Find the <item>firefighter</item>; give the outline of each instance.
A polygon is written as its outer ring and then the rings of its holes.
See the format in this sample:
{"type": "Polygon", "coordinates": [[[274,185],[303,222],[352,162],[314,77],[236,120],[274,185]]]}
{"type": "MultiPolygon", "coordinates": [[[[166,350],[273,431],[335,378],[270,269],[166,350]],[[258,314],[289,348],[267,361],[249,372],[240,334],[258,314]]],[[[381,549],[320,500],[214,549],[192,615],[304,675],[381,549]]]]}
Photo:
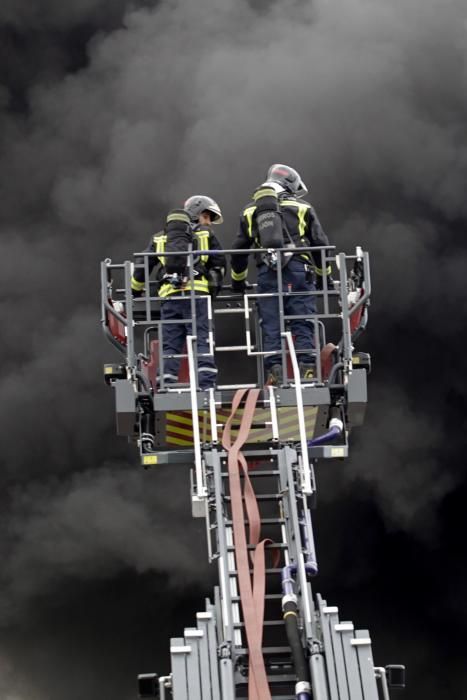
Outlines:
{"type": "MultiPolygon", "coordinates": [[[[245,249],[253,247],[269,249],[268,253],[256,255],[258,294],[277,293],[278,289],[277,262],[278,256],[273,249],[290,247],[290,253],[282,254],[282,274],[284,292],[313,292],[317,287],[322,289],[324,276],[328,276],[327,284],[331,286],[330,268],[323,271],[320,251],[300,253],[300,247],[323,246],[330,244],[322,228],[314,208],[302,198],[308,191],[298,172],[287,165],[275,164],[269,168],[266,182],[256,190],[251,201],[241,213],[239,231],[232,248],[245,249]]],[[[294,336],[301,378],[308,380],[313,378],[315,370],[313,325],[310,318],[316,311],[314,295],[296,296],[284,293],[284,311],[286,315],[298,315],[302,318],[289,321],[294,336]]],[[[262,327],[263,351],[274,353],[265,357],[265,371],[269,382],[275,384],[283,383],[279,310],[277,297],[258,297],[258,306],[262,327]]],[[[231,262],[232,290],[243,294],[247,288],[248,254],[233,254],[231,262]]]]}
{"type": "MultiPolygon", "coordinates": [[[[209,256],[201,251],[212,250],[220,251],[221,247],[212,229],[212,225],[222,223],[223,219],[220,207],[212,198],[204,195],[195,195],[186,200],[183,209],[169,212],[164,230],[153,236],[146,251],[157,253],[149,258],[149,274],[157,264],[156,278],[159,296],[161,300],[161,320],[181,322],[162,325],[162,340],[164,357],[182,354],[185,339],[192,331],[190,294],[191,287],[188,250],[201,252],[193,257],[193,284],[196,297],[196,328],[198,363],[198,381],[200,389],[205,390],[216,386],[217,370],[213,356],[209,354],[208,295],[216,296],[221,288],[225,270],[225,256],[219,252],[209,256]],[[163,255],[170,252],[177,255],[163,255]]],[[[169,357],[164,359],[163,376],[166,384],[177,383],[181,358],[169,357]]],[[[144,288],[144,268],[135,268],[132,283],[133,296],[140,296],[144,288]]],[[[142,263],[145,259],[139,258],[136,263],[142,263]]]]}

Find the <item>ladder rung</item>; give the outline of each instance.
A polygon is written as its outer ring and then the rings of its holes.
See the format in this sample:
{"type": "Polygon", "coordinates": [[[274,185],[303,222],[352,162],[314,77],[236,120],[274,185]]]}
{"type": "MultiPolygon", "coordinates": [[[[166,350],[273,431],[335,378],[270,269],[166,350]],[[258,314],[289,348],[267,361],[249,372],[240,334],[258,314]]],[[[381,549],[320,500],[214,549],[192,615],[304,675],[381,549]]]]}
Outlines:
{"type": "Polygon", "coordinates": [[[291,700],[291,695],[290,693],[286,695],[274,695],[272,696],[272,700],[291,700]]]}
{"type": "MultiPolygon", "coordinates": [[[[274,684],[278,684],[297,683],[297,676],[294,674],[278,674],[276,675],[272,674],[268,674],[267,677],[269,683],[274,684]]],[[[245,680],[242,680],[236,683],[236,687],[242,687],[248,685],[248,680],[246,677],[245,680]]],[[[273,700],[277,699],[277,696],[273,695],[273,700]]],[[[288,698],[291,696],[287,696],[288,698]]]]}
{"type": "MultiPolygon", "coordinates": [[[[283,596],[280,592],[276,594],[266,594],[265,596],[265,600],[281,600],[283,596]]],[[[231,599],[232,602],[240,602],[241,600],[240,596],[232,596],[231,599]]]]}
{"type": "MultiPolygon", "coordinates": [[[[285,524],[286,520],[283,518],[262,518],[261,521],[261,525],[276,525],[274,524],[280,525],[285,524]]],[[[225,525],[227,526],[231,526],[233,525],[233,521],[231,520],[225,520],[225,525]]],[[[245,524],[248,524],[248,522],[245,518],[245,524]]],[[[215,524],[213,527],[217,527],[215,524]]]]}
{"type": "MultiPolygon", "coordinates": [[[[281,574],[282,572],[282,568],[277,567],[279,568],[270,568],[265,570],[266,575],[281,574]]],[[[237,571],[236,569],[232,569],[234,570],[229,570],[228,573],[231,576],[236,576],[238,572],[237,571]]],[[[253,574],[253,569],[249,569],[250,574],[253,574]]]]}
{"type": "MultiPolygon", "coordinates": [[[[283,655],[281,656],[288,654],[291,658],[291,651],[290,647],[286,646],[278,646],[276,647],[263,647],[262,650],[263,656],[267,657],[268,656],[283,655]]],[[[236,648],[237,655],[248,655],[248,648],[236,648]]]]}
{"type": "MultiPolygon", "coordinates": [[[[250,477],[265,477],[278,476],[280,471],[276,470],[252,470],[248,472],[248,473],[250,477]]],[[[221,472],[222,477],[226,478],[229,476],[228,472],[221,472]]]]}
{"type": "MultiPolygon", "coordinates": [[[[256,497],[257,501],[274,501],[281,500],[283,496],[281,495],[283,494],[257,494],[256,497]]],[[[230,496],[224,496],[224,500],[230,502],[231,498],[230,496]]]]}
{"type": "MultiPolygon", "coordinates": [[[[288,549],[288,545],[287,545],[283,543],[270,543],[265,545],[265,549],[280,549],[284,550],[288,549]]],[[[247,545],[248,550],[253,551],[257,550],[256,549],[256,545],[247,545]]],[[[227,550],[230,551],[235,551],[235,546],[231,545],[232,546],[227,546],[227,550]]]]}
{"type": "MultiPolygon", "coordinates": [[[[263,626],[266,627],[279,626],[283,626],[285,622],[281,619],[279,620],[267,620],[263,621],[263,626]]],[[[242,628],[245,626],[243,622],[238,622],[233,624],[234,628],[242,628]]]]}

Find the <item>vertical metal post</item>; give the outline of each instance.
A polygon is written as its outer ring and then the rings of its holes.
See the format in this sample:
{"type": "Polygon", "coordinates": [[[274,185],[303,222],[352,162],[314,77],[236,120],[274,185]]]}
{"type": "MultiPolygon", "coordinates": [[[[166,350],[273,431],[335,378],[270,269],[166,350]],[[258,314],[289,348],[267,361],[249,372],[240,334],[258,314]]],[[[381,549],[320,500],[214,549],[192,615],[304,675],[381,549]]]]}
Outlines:
{"type": "Polygon", "coordinates": [[[213,328],[212,300],[211,295],[206,295],[207,306],[208,324],[208,339],[209,351],[210,355],[214,358],[214,352],[215,342],[213,328]]]}
{"type": "Polygon", "coordinates": [[[159,688],[160,700],[165,700],[166,698],[166,693],[165,691],[166,685],[165,685],[167,681],[171,680],[171,676],[163,676],[159,678],[159,688]]]}
{"type": "Polygon", "coordinates": [[[321,261],[322,279],[323,301],[323,309],[325,314],[328,315],[329,313],[329,300],[328,293],[329,289],[328,284],[327,267],[326,252],[323,248],[321,251],[321,261]]]}
{"type": "MultiPolygon", "coordinates": [[[[194,269],[194,258],[192,244],[189,245],[189,259],[190,263],[189,267],[190,277],[190,297],[191,319],[192,336],[196,341],[197,335],[197,325],[196,302],[194,269]]],[[[196,343],[194,344],[192,350],[194,354],[194,362],[193,367],[197,369],[191,375],[192,369],[189,369],[190,375],[190,388],[194,380],[196,390],[198,387],[198,374],[197,370],[198,366],[198,360],[196,343]]],[[[188,343],[188,337],[187,339],[187,345],[188,343]]]]}
{"type": "Polygon", "coordinates": [[[371,293],[371,281],[369,261],[369,257],[368,252],[363,252],[363,260],[364,274],[365,290],[365,294],[369,296],[371,293]]]}
{"type": "Polygon", "coordinates": [[[389,690],[387,680],[386,669],[383,667],[375,667],[375,672],[376,678],[380,680],[380,683],[383,695],[383,700],[390,700],[389,690]]]}
{"type": "Polygon", "coordinates": [[[328,692],[328,688],[326,680],[326,668],[324,663],[324,659],[321,653],[320,653],[318,645],[313,644],[312,651],[310,658],[310,669],[312,682],[313,696],[314,700],[328,700],[329,697],[328,692]]]}
{"type": "Polygon", "coordinates": [[[232,604],[230,592],[230,576],[228,568],[228,549],[224,516],[223,488],[221,471],[222,471],[221,459],[217,450],[212,450],[212,465],[214,478],[215,500],[215,509],[217,521],[217,526],[218,548],[219,553],[218,564],[222,611],[222,639],[227,642],[233,642],[234,634],[232,615],[232,604]]]}
{"type": "Polygon", "coordinates": [[[302,479],[301,488],[306,495],[312,495],[312,489],[308,453],[308,449],[303,404],[302,390],[301,385],[300,374],[291,332],[288,331],[283,334],[287,342],[292,365],[297,407],[301,450],[302,472],[302,479]]]}
{"type": "MultiPolygon", "coordinates": [[[[257,353],[263,353],[262,332],[262,328],[261,328],[259,315],[257,312],[257,306],[255,301],[255,341],[257,349],[257,353]]],[[[264,386],[265,382],[264,361],[264,356],[261,354],[257,354],[257,375],[259,382],[259,386],[264,386]]]]}
{"type": "Polygon", "coordinates": [[[277,290],[278,292],[277,297],[279,318],[281,346],[280,350],[284,381],[287,385],[287,365],[286,346],[283,340],[285,330],[284,313],[283,285],[282,268],[282,252],[277,250],[277,290]]]}
{"type": "Polygon", "coordinates": [[[312,321],[313,325],[313,335],[315,347],[315,359],[316,377],[319,383],[323,382],[322,381],[321,355],[320,351],[321,349],[321,342],[319,328],[320,330],[320,322],[315,316],[312,321]]]}
{"type": "Polygon", "coordinates": [[[279,439],[278,419],[276,405],[274,389],[272,386],[268,386],[269,394],[269,400],[271,419],[272,435],[273,441],[278,441],[279,439]]]}
{"type": "Polygon", "coordinates": [[[136,365],[136,361],[134,341],[133,303],[133,299],[131,289],[132,263],[129,261],[125,261],[124,265],[125,277],[125,295],[127,324],[127,365],[129,369],[135,369],[136,365]]]}
{"type": "Polygon", "coordinates": [[[251,335],[250,324],[249,307],[249,303],[250,299],[248,294],[245,294],[243,298],[244,306],[245,329],[246,335],[247,355],[251,354],[252,350],[251,335]]]}
{"type": "Polygon", "coordinates": [[[203,479],[200,436],[198,407],[196,385],[194,379],[196,375],[194,364],[194,360],[193,347],[196,337],[191,335],[187,337],[187,345],[190,381],[190,391],[192,415],[193,440],[195,456],[196,490],[196,497],[201,500],[206,497],[206,488],[203,479]]]}
{"type": "Polygon", "coordinates": [[[185,644],[184,638],[172,638],[170,647],[172,674],[172,692],[173,700],[189,700],[190,696],[187,684],[187,667],[186,658],[191,652],[191,646],[185,644]]]}
{"type": "Polygon", "coordinates": [[[209,390],[209,408],[210,412],[211,434],[211,440],[214,445],[218,443],[217,418],[214,390],[215,389],[211,388],[209,390]]]}
{"type": "Polygon", "coordinates": [[[144,269],[145,291],[145,303],[146,317],[146,321],[150,321],[151,319],[150,285],[149,264],[149,258],[146,254],[144,257],[144,269]]]}
{"type": "Polygon", "coordinates": [[[107,321],[106,316],[106,310],[105,303],[107,302],[108,282],[108,272],[107,265],[110,264],[110,259],[106,259],[105,261],[101,262],[101,323],[105,325],[107,321]]]}
{"type": "Polygon", "coordinates": [[[202,631],[196,628],[186,628],[184,632],[185,644],[191,646],[191,652],[186,656],[187,677],[189,692],[189,696],[190,700],[202,700],[202,695],[199,651],[200,639],[203,635],[202,631]]]}
{"type": "Polygon", "coordinates": [[[355,638],[351,640],[351,644],[356,648],[359,662],[364,700],[378,700],[378,694],[371,644],[371,639],[367,630],[355,630],[355,638]]]}
{"type": "Polygon", "coordinates": [[[205,649],[205,659],[204,664],[208,666],[209,674],[208,679],[210,687],[210,692],[203,696],[203,700],[217,700],[220,698],[219,681],[219,673],[217,653],[216,627],[214,617],[214,613],[207,608],[206,612],[197,613],[197,622],[198,628],[202,629],[204,633],[205,649]]]}
{"type": "Polygon", "coordinates": [[[235,694],[234,672],[232,660],[231,658],[221,658],[220,663],[220,673],[222,693],[221,698],[224,700],[235,700],[235,694]]]}
{"type": "Polygon", "coordinates": [[[344,380],[345,382],[352,367],[352,347],[350,326],[348,302],[347,301],[347,281],[346,258],[344,253],[340,253],[338,257],[339,261],[340,283],[340,288],[342,307],[343,331],[343,351],[344,373],[344,380]]]}
{"type": "MultiPolygon", "coordinates": [[[[162,392],[165,388],[164,369],[163,337],[164,331],[164,323],[162,319],[157,323],[158,333],[158,358],[159,380],[159,387],[162,392]]],[[[161,316],[162,314],[162,306],[163,302],[161,304],[161,316]]]]}

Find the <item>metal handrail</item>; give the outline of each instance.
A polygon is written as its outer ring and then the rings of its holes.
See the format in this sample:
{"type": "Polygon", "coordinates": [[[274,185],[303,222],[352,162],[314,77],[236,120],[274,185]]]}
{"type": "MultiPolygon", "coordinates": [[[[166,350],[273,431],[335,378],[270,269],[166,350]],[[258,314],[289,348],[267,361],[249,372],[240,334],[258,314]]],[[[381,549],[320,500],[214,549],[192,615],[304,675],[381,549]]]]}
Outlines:
{"type": "MultiPolygon", "coordinates": [[[[149,262],[152,257],[158,257],[155,252],[144,251],[133,255],[144,259],[139,263],[113,263],[109,258],[101,263],[101,305],[102,311],[101,320],[104,332],[112,344],[127,357],[127,365],[132,375],[142,362],[140,355],[135,353],[136,338],[133,328],[138,327],[144,328],[146,355],[148,350],[147,333],[152,328],[161,341],[164,326],[183,322],[177,319],[171,320],[154,319],[154,304],[161,304],[161,299],[150,289],[149,262]],[[119,293],[115,299],[124,301],[126,316],[118,312],[109,301],[113,295],[111,273],[113,269],[124,273],[124,289],[114,290],[119,293]],[[134,300],[131,291],[131,277],[135,269],[142,267],[145,271],[145,290],[142,296],[134,300]],[[124,344],[109,329],[109,318],[121,325],[121,334],[126,336],[124,344]]],[[[338,352],[344,355],[344,367],[350,371],[353,339],[349,324],[351,317],[363,307],[365,315],[371,291],[368,253],[358,249],[356,255],[335,254],[335,246],[310,246],[295,249],[295,254],[318,251],[326,265],[339,259],[340,289],[330,289],[325,285],[323,290],[297,291],[283,291],[286,296],[309,296],[323,299],[323,310],[313,314],[315,344],[317,348],[321,343],[321,334],[317,330],[319,325],[325,327],[325,320],[341,319],[344,326],[342,336],[337,344],[338,352]],[[347,305],[347,281],[346,268],[351,260],[361,260],[363,265],[363,293],[350,310],[347,305]],[[342,309],[331,312],[329,299],[338,301],[342,309]]],[[[217,298],[226,303],[232,302],[232,308],[212,308],[211,298],[194,290],[192,284],[182,297],[190,304],[191,316],[185,320],[191,324],[191,336],[196,336],[196,299],[202,299],[209,304],[209,322],[208,353],[202,354],[212,356],[215,349],[215,341],[213,331],[213,320],[215,316],[241,313],[245,317],[246,331],[246,343],[219,346],[215,352],[244,352],[257,358],[260,384],[262,358],[281,352],[285,368],[287,347],[284,342],[277,351],[267,352],[263,350],[257,326],[256,331],[256,341],[253,342],[253,325],[250,331],[251,299],[265,296],[275,297],[280,306],[283,296],[279,290],[261,295],[254,288],[243,296],[241,307],[239,295],[228,294],[217,298]]],[[[255,255],[270,250],[263,248],[225,249],[222,253],[236,255],[255,255]]],[[[303,317],[281,313],[281,337],[285,337],[286,323],[303,317]]],[[[206,251],[187,251],[186,256],[192,258],[199,255],[214,255],[220,251],[210,250],[206,251]]],[[[162,376],[164,362],[169,356],[164,354],[160,342],[159,353],[159,371],[162,376]]],[[[194,366],[197,367],[198,356],[197,347],[193,347],[194,366]]],[[[281,253],[290,253],[290,248],[276,249],[279,260],[281,253]]],[[[191,281],[194,281],[193,264],[189,269],[191,281]]],[[[181,353],[176,357],[187,358],[189,353],[181,353]]],[[[282,266],[277,271],[278,278],[282,278],[282,266]]],[[[318,384],[321,380],[321,368],[318,367],[318,384]]],[[[161,389],[164,390],[164,382],[161,376],[161,389]]],[[[174,255],[178,253],[168,251],[166,255],[174,255]]]]}
{"type": "Polygon", "coordinates": [[[300,373],[291,332],[288,331],[283,334],[286,339],[291,360],[295,386],[296,400],[299,428],[301,451],[302,473],[301,487],[306,495],[312,495],[311,477],[308,456],[308,449],[303,404],[303,400],[300,373]]]}
{"type": "Polygon", "coordinates": [[[192,415],[193,441],[195,457],[196,491],[196,497],[200,500],[205,498],[207,494],[207,490],[203,478],[200,436],[198,414],[197,389],[197,372],[195,369],[194,354],[193,350],[197,336],[189,335],[187,339],[188,358],[190,381],[190,391],[192,415]]]}

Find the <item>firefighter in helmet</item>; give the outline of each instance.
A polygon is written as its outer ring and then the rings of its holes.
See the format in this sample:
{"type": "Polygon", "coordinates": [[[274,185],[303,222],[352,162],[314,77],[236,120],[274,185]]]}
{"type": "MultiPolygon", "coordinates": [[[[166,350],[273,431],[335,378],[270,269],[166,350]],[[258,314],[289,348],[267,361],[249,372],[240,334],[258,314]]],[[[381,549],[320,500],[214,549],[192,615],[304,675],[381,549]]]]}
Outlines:
{"type": "MultiPolygon", "coordinates": [[[[276,248],[290,248],[290,253],[281,254],[285,314],[301,316],[302,318],[291,320],[290,325],[294,336],[301,377],[305,380],[312,379],[315,370],[313,325],[310,318],[316,311],[314,295],[288,295],[286,291],[299,292],[311,292],[323,286],[323,277],[328,275],[328,284],[332,283],[329,269],[321,269],[321,251],[300,252],[300,247],[324,246],[330,244],[313,207],[302,199],[308,190],[298,172],[290,166],[275,163],[269,169],[266,182],[256,190],[251,201],[242,212],[238,234],[232,247],[238,249],[246,249],[253,247],[269,249],[267,254],[256,255],[258,294],[278,293],[277,258],[276,248]]],[[[269,382],[280,385],[283,381],[279,311],[277,296],[257,297],[262,327],[263,351],[273,354],[265,356],[264,366],[269,382]]],[[[233,254],[231,261],[232,290],[243,294],[247,286],[248,254],[233,254]]]]}
{"type": "MultiPolygon", "coordinates": [[[[190,257],[186,254],[190,250],[201,252],[193,257],[193,287],[196,294],[196,328],[198,363],[198,381],[200,389],[204,390],[216,386],[217,370],[213,356],[209,354],[208,295],[216,296],[221,288],[225,270],[225,255],[219,251],[210,256],[205,251],[211,250],[220,251],[222,247],[213,232],[212,225],[222,223],[223,219],[220,207],[213,198],[203,195],[195,195],[186,200],[183,209],[172,210],[167,217],[165,228],[153,236],[146,250],[157,254],[149,258],[149,274],[157,265],[156,278],[161,305],[161,320],[172,322],[162,325],[163,354],[168,357],[164,361],[163,375],[165,384],[177,383],[181,358],[172,356],[182,354],[185,340],[192,330],[190,295],[192,287],[190,271],[190,257]]],[[[136,267],[132,279],[132,292],[135,297],[142,295],[145,284],[143,267],[136,267]]],[[[141,257],[137,263],[145,261],[141,257]]]]}

